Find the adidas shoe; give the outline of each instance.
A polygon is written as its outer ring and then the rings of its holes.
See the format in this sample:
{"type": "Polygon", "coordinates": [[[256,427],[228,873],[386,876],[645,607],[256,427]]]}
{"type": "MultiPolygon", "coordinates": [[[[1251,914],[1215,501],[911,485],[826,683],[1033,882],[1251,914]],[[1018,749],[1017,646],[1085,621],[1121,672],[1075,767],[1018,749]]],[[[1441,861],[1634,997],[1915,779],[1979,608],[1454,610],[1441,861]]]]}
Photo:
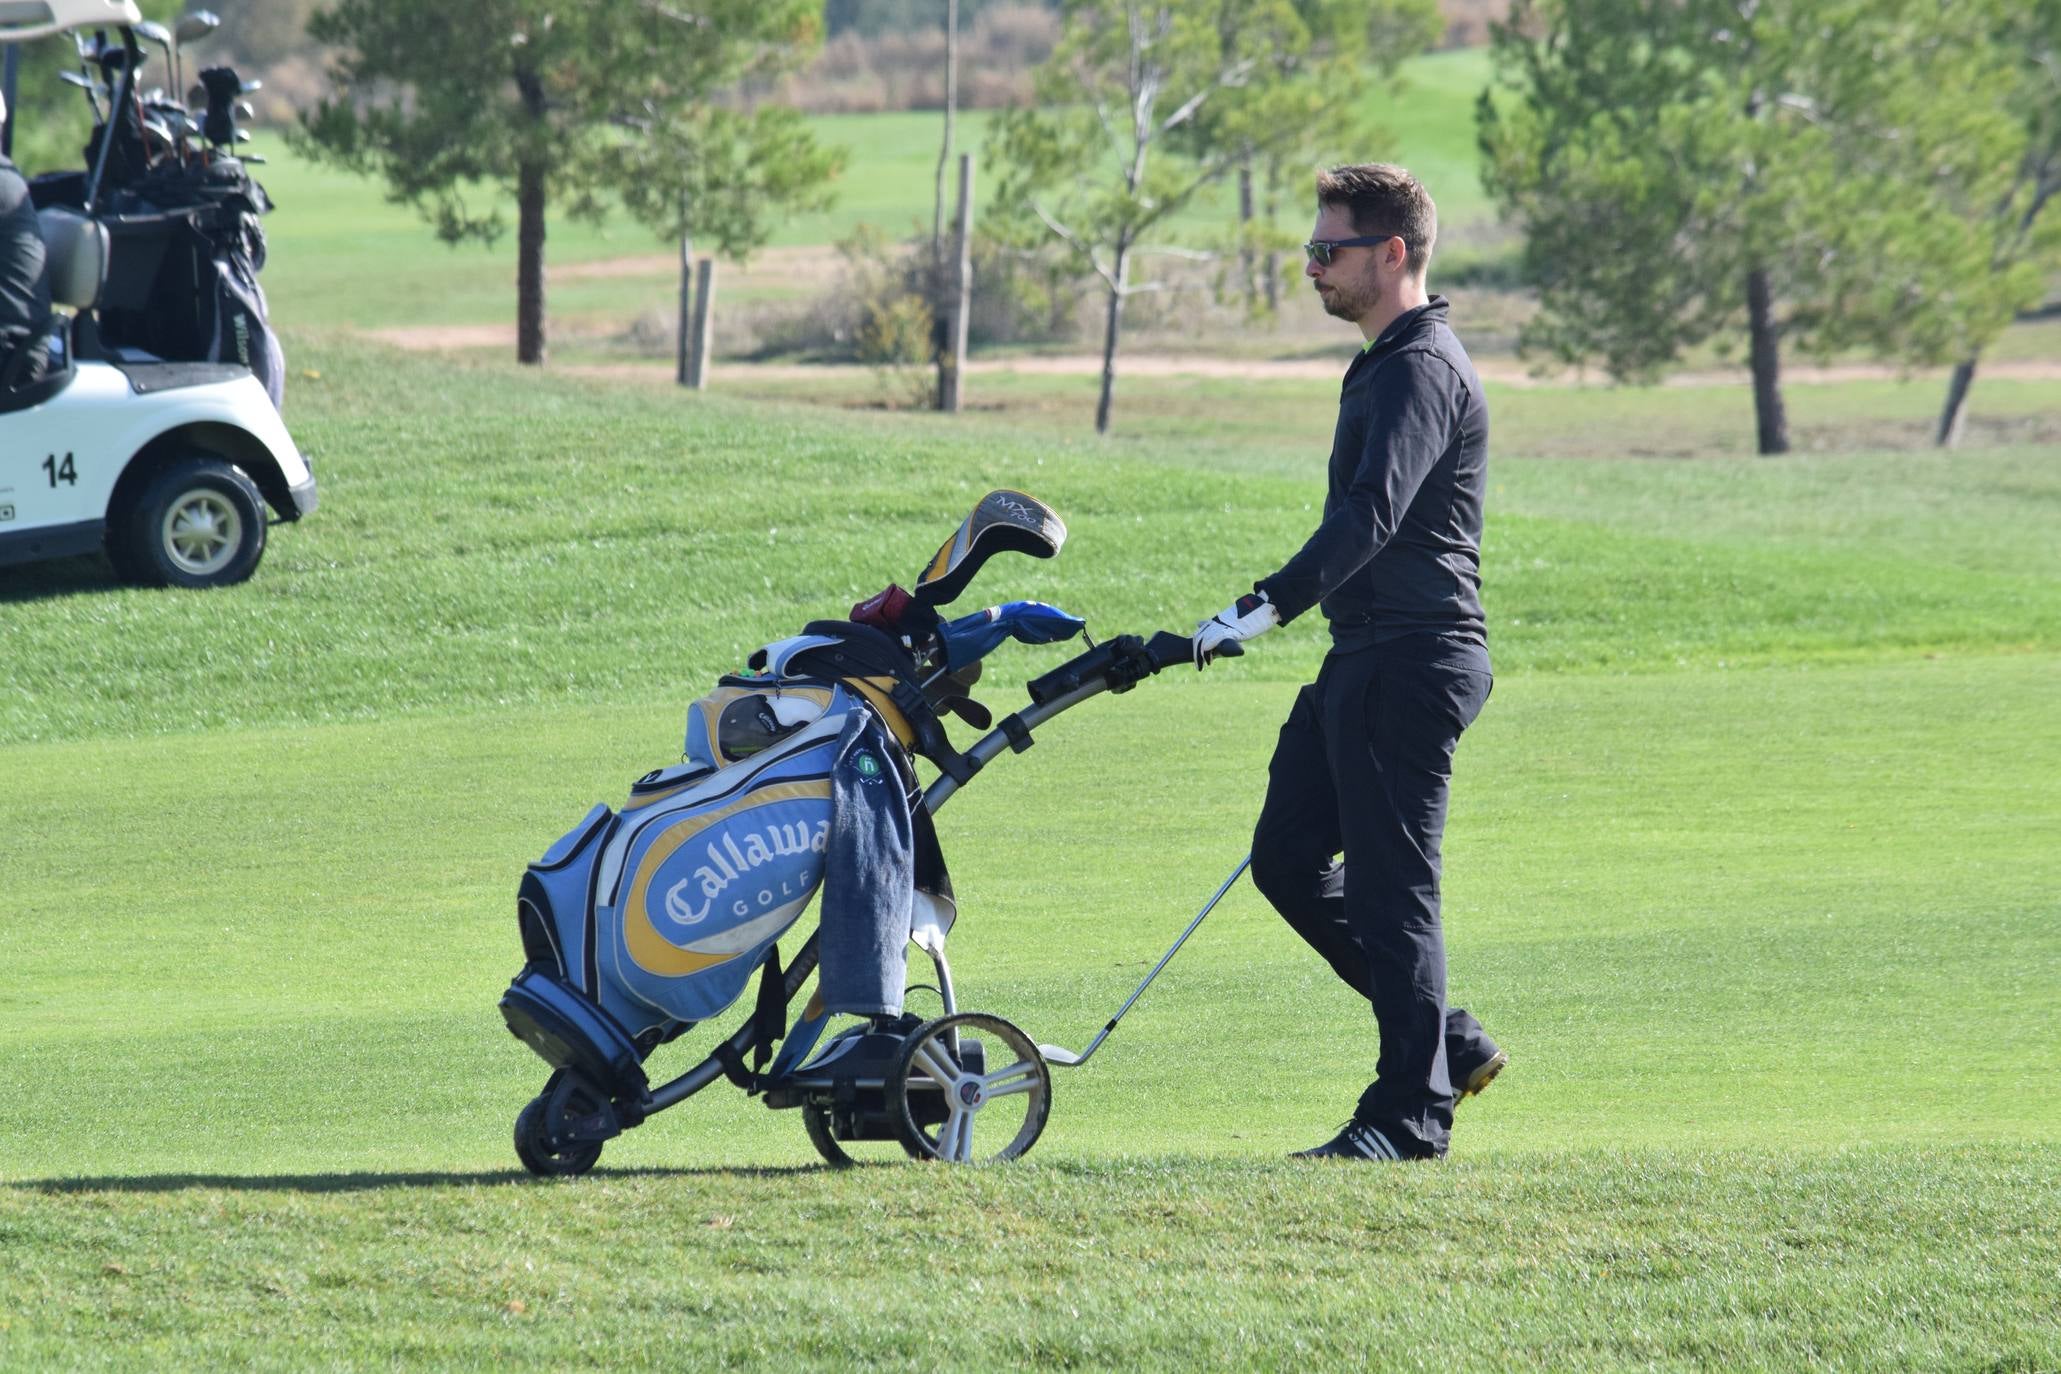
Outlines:
{"type": "Polygon", "coordinates": [[[1456,1103],[1484,1090],[1509,1063],[1508,1053],[1493,1046],[1491,1041],[1492,1054],[1485,1060],[1478,1063],[1461,1075],[1455,1075],[1456,1103]]]}
{"type": "Polygon", "coordinates": [[[1359,1120],[1348,1120],[1332,1140],[1310,1149],[1293,1153],[1290,1157],[1297,1159],[1339,1159],[1355,1161],[1388,1162],[1412,1159],[1418,1156],[1401,1154],[1381,1130],[1359,1120]]]}

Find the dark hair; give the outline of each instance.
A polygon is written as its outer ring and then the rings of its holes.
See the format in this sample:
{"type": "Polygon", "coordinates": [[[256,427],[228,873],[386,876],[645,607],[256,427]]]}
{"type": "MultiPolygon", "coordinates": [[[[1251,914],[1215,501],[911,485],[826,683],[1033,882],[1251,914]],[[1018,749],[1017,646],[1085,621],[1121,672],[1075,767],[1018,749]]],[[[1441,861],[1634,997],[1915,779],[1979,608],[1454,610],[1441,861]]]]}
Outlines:
{"type": "Polygon", "coordinates": [[[1406,269],[1413,275],[1423,275],[1438,236],[1436,207],[1426,188],[1407,170],[1391,164],[1373,163],[1335,167],[1319,173],[1315,184],[1319,207],[1344,207],[1348,212],[1357,235],[1393,235],[1402,237],[1407,244],[1406,269]]]}

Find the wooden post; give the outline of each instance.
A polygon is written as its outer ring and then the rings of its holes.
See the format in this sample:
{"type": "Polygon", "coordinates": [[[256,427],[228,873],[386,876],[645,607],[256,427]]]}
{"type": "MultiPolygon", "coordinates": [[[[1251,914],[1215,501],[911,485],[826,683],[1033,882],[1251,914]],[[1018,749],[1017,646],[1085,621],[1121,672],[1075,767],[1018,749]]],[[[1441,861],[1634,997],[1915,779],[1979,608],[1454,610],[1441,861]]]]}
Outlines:
{"type": "Polygon", "coordinates": [[[973,154],[960,155],[952,317],[949,333],[950,360],[940,379],[940,410],[957,414],[962,408],[963,391],[962,384],[967,352],[970,306],[971,275],[970,240],[972,222],[973,154]]]}
{"type": "Polygon", "coordinates": [[[1248,311],[1256,314],[1258,305],[1258,284],[1256,276],[1255,254],[1252,242],[1252,222],[1254,218],[1254,203],[1252,171],[1249,157],[1239,170],[1238,180],[1239,213],[1241,241],[1240,255],[1244,289],[1248,311]]]}
{"type": "Polygon", "coordinates": [[[693,341],[690,360],[689,385],[696,390],[706,389],[711,347],[711,310],[715,266],[713,258],[703,257],[698,266],[693,317],[693,341]]]}
{"type": "Polygon", "coordinates": [[[690,330],[692,319],[693,290],[692,285],[694,268],[691,237],[683,234],[680,240],[678,319],[676,331],[676,384],[683,386],[689,385],[691,369],[691,353],[690,330]]]}

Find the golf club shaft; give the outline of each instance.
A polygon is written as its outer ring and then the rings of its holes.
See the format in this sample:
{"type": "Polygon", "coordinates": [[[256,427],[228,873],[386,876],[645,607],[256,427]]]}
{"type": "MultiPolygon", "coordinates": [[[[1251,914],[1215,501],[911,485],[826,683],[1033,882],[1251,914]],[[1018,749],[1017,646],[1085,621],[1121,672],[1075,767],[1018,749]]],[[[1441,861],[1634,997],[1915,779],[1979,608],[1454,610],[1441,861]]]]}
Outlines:
{"type": "Polygon", "coordinates": [[[1250,864],[1251,856],[1249,852],[1238,864],[1141,983],[1097,1035],[1080,1057],[1080,1062],[1085,1063],[1164,968],[1250,864]]]}

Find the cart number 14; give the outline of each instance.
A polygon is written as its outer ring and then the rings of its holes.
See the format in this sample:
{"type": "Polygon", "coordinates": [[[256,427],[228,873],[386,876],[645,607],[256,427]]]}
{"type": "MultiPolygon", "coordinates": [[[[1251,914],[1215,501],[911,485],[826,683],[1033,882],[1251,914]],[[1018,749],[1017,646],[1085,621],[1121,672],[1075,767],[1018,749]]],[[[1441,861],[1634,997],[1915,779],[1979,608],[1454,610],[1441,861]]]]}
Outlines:
{"type": "Polygon", "coordinates": [[[77,476],[73,455],[69,452],[60,460],[53,453],[40,464],[48,476],[50,487],[55,488],[60,482],[76,486],[77,476]]]}

